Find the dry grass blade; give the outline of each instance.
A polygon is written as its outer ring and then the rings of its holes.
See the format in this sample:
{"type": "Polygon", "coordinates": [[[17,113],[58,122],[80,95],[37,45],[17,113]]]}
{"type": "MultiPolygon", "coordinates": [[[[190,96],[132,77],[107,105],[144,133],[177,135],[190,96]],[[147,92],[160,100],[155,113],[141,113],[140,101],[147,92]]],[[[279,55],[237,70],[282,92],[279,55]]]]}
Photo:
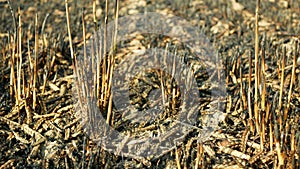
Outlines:
{"type": "Polygon", "coordinates": [[[253,120],[254,122],[253,118],[252,107],[251,109],[252,105],[252,101],[251,103],[252,98],[251,95],[251,91],[252,87],[251,86],[252,80],[251,76],[252,78],[252,55],[250,51],[249,56],[249,66],[248,83],[248,91],[247,95],[248,105],[248,115],[249,113],[248,125],[250,126],[250,130],[254,135],[255,130],[255,126],[253,120]]]}
{"type": "Polygon", "coordinates": [[[293,86],[295,82],[296,76],[295,78],[295,73],[297,61],[298,42],[296,39],[295,44],[295,46],[293,58],[292,72],[290,86],[289,85],[288,99],[284,112],[284,119],[287,119],[288,117],[288,113],[290,106],[292,94],[293,86]]]}
{"type": "Polygon", "coordinates": [[[38,16],[36,13],[35,18],[35,22],[34,27],[35,37],[34,50],[35,48],[34,53],[34,60],[33,75],[34,73],[33,78],[33,87],[32,85],[33,93],[33,109],[35,109],[37,101],[37,86],[36,88],[37,83],[37,79],[38,73],[37,74],[38,68],[38,53],[39,49],[38,44],[39,39],[38,36],[38,16]]]}
{"type": "Polygon", "coordinates": [[[200,169],[203,165],[202,162],[203,164],[204,155],[203,157],[204,153],[203,146],[201,143],[198,143],[197,146],[197,155],[195,163],[195,167],[193,168],[198,169],[200,166],[200,169]]]}
{"type": "Polygon", "coordinates": [[[266,106],[266,84],[265,73],[266,75],[265,68],[265,40],[263,40],[261,61],[261,65],[260,74],[262,90],[261,91],[261,105],[260,122],[260,140],[261,150],[265,149],[264,148],[265,137],[266,133],[265,134],[266,126],[266,106]]]}
{"type": "Polygon", "coordinates": [[[276,145],[278,161],[279,163],[278,162],[279,167],[283,166],[285,162],[284,151],[283,153],[282,147],[283,141],[284,127],[284,123],[285,119],[283,119],[282,102],[282,98],[284,87],[284,81],[285,75],[284,70],[285,72],[286,53],[286,49],[287,48],[283,47],[283,53],[281,63],[281,71],[280,90],[279,99],[279,103],[278,107],[276,111],[277,112],[277,116],[279,123],[279,133],[280,137],[277,137],[276,141],[276,145]]]}
{"type": "MultiPolygon", "coordinates": [[[[77,59],[75,54],[74,53],[73,46],[73,42],[71,33],[70,20],[69,11],[68,0],[65,0],[65,4],[66,16],[67,23],[68,37],[69,41],[70,51],[72,62],[72,66],[73,70],[76,74],[76,78],[80,77],[79,71],[76,66],[77,64],[77,59]]],[[[77,91],[77,93],[80,93],[79,81],[77,80],[75,80],[75,88],[77,91]]],[[[79,96],[79,102],[82,103],[82,99],[80,95],[79,96]]]]}
{"type": "Polygon", "coordinates": [[[255,87],[254,100],[254,106],[255,124],[257,133],[261,132],[260,131],[259,120],[258,100],[259,101],[258,95],[259,83],[259,23],[258,25],[259,19],[259,14],[260,0],[257,0],[256,2],[255,19],[255,84],[254,89],[255,87]]]}
{"type": "Polygon", "coordinates": [[[175,151],[175,155],[176,161],[177,169],[181,169],[181,149],[176,149],[175,151]]]}
{"type": "Polygon", "coordinates": [[[283,53],[281,63],[281,74],[280,78],[281,76],[280,85],[280,89],[279,102],[278,111],[281,112],[282,108],[282,100],[284,84],[285,74],[285,70],[286,54],[286,49],[287,48],[283,47],[283,53]]]}
{"type": "Polygon", "coordinates": [[[74,58],[74,54],[73,45],[71,33],[70,20],[69,11],[68,0],[65,0],[66,17],[67,23],[68,36],[70,48],[71,56],[72,60],[76,60],[76,58],[74,58]]]}
{"type": "Polygon", "coordinates": [[[115,54],[117,49],[117,45],[118,27],[119,9],[119,0],[116,0],[115,3],[114,20],[115,18],[114,27],[114,31],[112,45],[111,43],[112,48],[110,52],[109,53],[109,59],[108,63],[107,77],[109,77],[108,85],[108,89],[107,87],[109,101],[108,104],[108,109],[106,123],[109,124],[111,123],[112,109],[112,99],[113,95],[111,91],[112,84],[113,72],[115,64],[115,54]]]}
{"type": "Polygon", "coordinates": [[[21,100],[21,94],[22,96],[21,88],[21,84],[22,76],[21,78],[22,64],[22,24],[20,8],[18,10],[18,18],[19,22],[18,27],[18,49],[17,47],[18,52],[17,67],[17,101],[16,99],[17,106],[21,100]]]}

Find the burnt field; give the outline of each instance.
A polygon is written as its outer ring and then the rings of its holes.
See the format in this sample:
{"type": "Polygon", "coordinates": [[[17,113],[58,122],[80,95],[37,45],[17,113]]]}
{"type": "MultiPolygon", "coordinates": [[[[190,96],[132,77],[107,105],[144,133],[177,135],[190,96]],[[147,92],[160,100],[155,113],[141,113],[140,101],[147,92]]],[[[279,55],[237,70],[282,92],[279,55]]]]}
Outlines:
{"type": "Polygon", "coordinates": [[[233,0],[194,0],[173,0],[75,1],[11,1],[0,0],[1,21],[0,28],[0,169],[5,168],[300,168],[300,41],[300,3],[294,0],[239,1],[233,0]],[[178,74],[186,68],[191,66],[192,74],[178,74]],[[128,82],[123,81],[131,72],[135,72],[128,82]],[[193,97],[193,84],[199,97],[193,97]],[[181,28],[189,28],[181,32],[181,28]]]}

